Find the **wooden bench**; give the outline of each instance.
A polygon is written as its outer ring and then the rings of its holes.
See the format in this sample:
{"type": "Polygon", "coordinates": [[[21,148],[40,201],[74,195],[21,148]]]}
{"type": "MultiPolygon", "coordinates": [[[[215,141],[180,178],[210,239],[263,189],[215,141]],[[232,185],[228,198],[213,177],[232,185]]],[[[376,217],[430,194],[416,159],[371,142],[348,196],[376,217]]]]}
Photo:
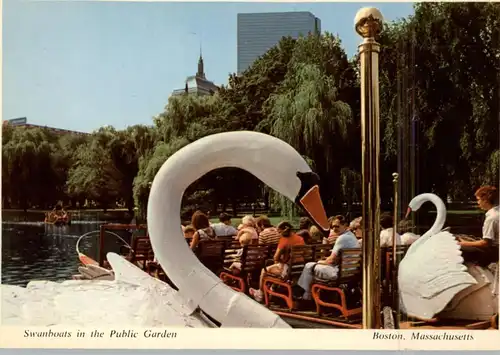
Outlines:
{"type": "Polygon", "coordinates": [[[320,243],[322,244],[315,244],[314,247],[314,261],[317,261],[322,260],[327,258],[331,255],[334,244],[326,244],[320,243]]]}
{"type": "Polygon", "coordinates": [[[202,264],[215,273],[219,272],[223,267],[224,253],[226,242],[222,240],[213,239],[211,240],[203,240],[199,242],[195,250],[195,254],[202,263],[202,264]]]}
{"type": "Polygon", "coordinates": [[[334,280],[325,280],[315,277],[311,289],[311,293],[316,306],[317,313],[321,316],[322,312],[322,307],[333,308],[339,310],[343,317],[347,318],[362,312],[362,307],[357,307],[349,309],[345,293],[342,285],[347,285],[347,289],[356,288],[360,288],[362,272],[362,251],[359,247],[355,249],[344,249],[339,253],[338,274],[338,278],[334,280]],[[321,291],[338,294],[340,298],[340,302],[328,302],[321,298],[321,291]]]}
{"type": "MultiPolygon", "coordinates": [[[[393,273],[394,269],[393,262],[393,247],[386,247],[381,249],[382,272],[381,274],[382,278],[381,282],[382,290],[382,299],[385,304],[390,305],[393,301],[391,296],[395,289],[395,285],[393,285],[393,273]]],[[[396,254],[400,262],[405,255],[410,245],[398,245],[396,248],[396,254]]],[[[397,276],[397,269],[396,271],[396,278],[397,276]]]]}
{"type": "Polygon", "coordinates": [[[277,275],[266,273],[263,280],[263,289],[265,304],[268,308],[270,305],[270,295],[284,300],[291,311],[294,307],[292,288],[296,283],[302,272],[306,263],[314,261],[314,253],[315,247],[311,245],[302,245],[300,246],[294,246],[290,248],[290,257],[287,264],[288,268],[286,275],[277,276],[277,275]],[[285,293],[277,292],[281,286],[286,291],[285,293]]]}
{"type": "Polygon", "coordinates": [[[236,255],[235,255],[238,249],[233,249],[234,245],[228,245],[225,252],[224,265],[224,271],[221,272],[219,276],[223,282],[237,291],[246,293],[252,281],[252,277],[260,271],[268,258],[269,250],[268,246],[262,245],[250,245],[243,247],[243,251],[240,259],[241,267],[237,272],[235,272],[229,268],[233,262],[237,261],[236,255]]]}
{"type": "MultiPolygon", "coordinates": [[[[149,263],[153,262],[154,258],[154,254],[150,240],[149,236],[132,236],[131,247],[127,255],[124,255],[120,253],[126,260],[142,269],[143,271],[147,271],[149,263]]],[[[110,268],[109,262],[106,259],[103,263],[103,267],[110,268]]],[[[120,252],[121,250],[124,248],[120,248],[120,252]]]]}

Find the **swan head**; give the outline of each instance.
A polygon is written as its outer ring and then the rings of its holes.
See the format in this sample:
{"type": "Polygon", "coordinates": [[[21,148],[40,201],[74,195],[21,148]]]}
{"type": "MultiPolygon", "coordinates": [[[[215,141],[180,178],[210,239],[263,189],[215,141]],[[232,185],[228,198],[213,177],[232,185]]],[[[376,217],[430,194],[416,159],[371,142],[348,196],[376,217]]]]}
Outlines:
{"type": "Polygon", "coordinates": [[[302,172],[298,171],[296,175],[300,182],[300,188],[294,200],[296,204],[300,205],[306,212],[313,222],[322,229],[324,233],[329,232],[330,228],[326,214],[319,191],[319,176],[313,172],[302,172]]]}
{"type": "Polygon", "coordinates": [[[436,195],[432,193],[424,193],[414,197],[409,203],[405,219],[408,217],[411,212],[415,212],[418,211],[425,202],[431,202],[435,204],[438,209],[443,208],[444,204],[440,198],[436,195]]]}
{"type": "Polygon", "coordinates": [[[258,132],[248,131],[234,131],[216,134],[204,137],[182,148],[170,157],[163,165],[155,177],[151,187],[148,204],[148,223],[151,230],[150,235],[154,236],[156,230],[163,231],[170,225],[178,225],[170,220],[166,222],[164,215],[178,215],[179,208],[178,201],[182,200],[182,195],[191,183],[210,171],[225,167],[236,167],[247,171],[258,178],[268,186],[302,207],[315,224],[326,233],[330,230],[326,214],[319,193],[319,177],[311,169],[303,157],[289,144],[275,137],[258,132]]]}

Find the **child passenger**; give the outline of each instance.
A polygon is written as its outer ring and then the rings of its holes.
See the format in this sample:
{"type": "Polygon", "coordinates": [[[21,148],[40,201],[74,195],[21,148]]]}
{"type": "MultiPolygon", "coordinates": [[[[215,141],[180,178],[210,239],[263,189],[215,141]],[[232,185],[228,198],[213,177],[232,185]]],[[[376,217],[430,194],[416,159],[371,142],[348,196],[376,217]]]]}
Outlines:
{"type": "Polygon", "coordinates": [[[239,233],[239,241],[241,248],[237,250],[234,261],[229,267],[232,272],[236,274],[240,272],[242,264],[241,263],[241,259],[243,252],[243,248],[248,245],[252,242],[252,233],[244,230],[243,231],[239,233]]]}

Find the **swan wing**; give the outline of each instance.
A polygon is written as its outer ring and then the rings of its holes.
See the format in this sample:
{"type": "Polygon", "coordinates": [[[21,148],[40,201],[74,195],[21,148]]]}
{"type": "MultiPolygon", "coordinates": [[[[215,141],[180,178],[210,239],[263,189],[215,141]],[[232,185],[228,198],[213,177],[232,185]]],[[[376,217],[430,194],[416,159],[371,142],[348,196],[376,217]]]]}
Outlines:
{"type": "Polygon", "coordinates": [[[478,282],[467,272],[461,252],[459,244],[451,233],[444,231],[425,239],[419,239],[410,247],[411,253],[407,253],[401,262],[399,267],[398,280],[400,296],[407,314],[423,318],[431,318],[445,308],[457,293],[478,282]]]}

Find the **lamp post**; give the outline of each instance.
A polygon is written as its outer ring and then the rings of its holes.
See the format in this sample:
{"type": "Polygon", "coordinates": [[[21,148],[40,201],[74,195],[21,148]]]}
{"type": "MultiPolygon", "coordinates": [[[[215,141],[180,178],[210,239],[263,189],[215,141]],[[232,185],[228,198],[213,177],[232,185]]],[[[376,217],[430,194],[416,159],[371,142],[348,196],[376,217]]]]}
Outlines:
{"type": "Polygon", "coordinates": [[[379,180],[380,133],[379,116],[379,61],[378,61],[380,45],[375,41],[375,37],[381,32],[383,24],[383,16],[377,8],[362,8],[357,13],[355,19],[355,30],[363,38],[363,42],[359,45],[361,85],[361,123],[362,157],[362,189],[363,253],[363,329],[379,329],[381,325],[380,292],[380,203],[379,180]]]}

